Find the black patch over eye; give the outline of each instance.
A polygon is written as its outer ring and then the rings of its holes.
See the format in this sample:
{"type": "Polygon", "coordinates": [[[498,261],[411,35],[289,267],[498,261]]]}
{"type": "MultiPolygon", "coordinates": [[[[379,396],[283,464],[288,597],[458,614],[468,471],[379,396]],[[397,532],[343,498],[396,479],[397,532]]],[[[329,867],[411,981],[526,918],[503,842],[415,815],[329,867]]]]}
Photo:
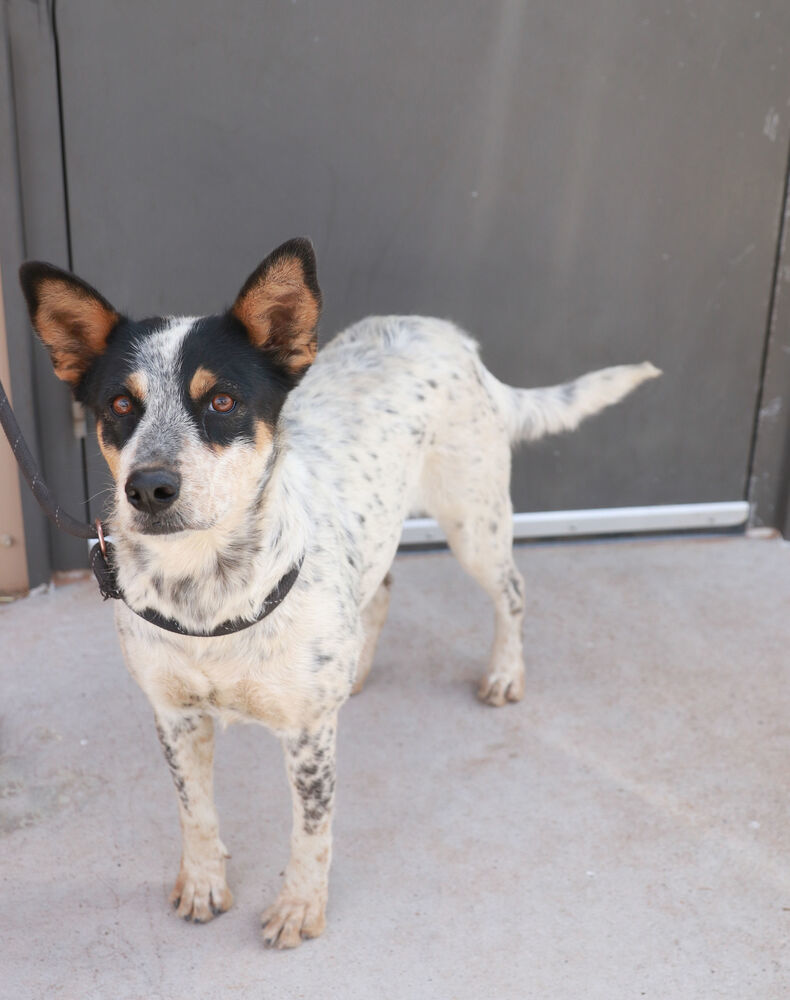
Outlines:
{"type": "Polygon", "coordinates": [[[214,412],[221,413],[228,413],[235,409],[236,405],[236,401],[232,397],[225,393],[218,393],[213,396],[209,403],[209,409],[214,412]]]}
{"type": "Polygon", "coordinates": [[[182,343],[181,367],[182,383],[181,394],[185,409],[192,417],[200,434],[208,443],[224,447],[237,441],[254,444],[256,440],[257,425],[263,421],[273,432],[282,406],[289,390],[298,380],[290,378],[270,354],[253,346],[243,325],[230,314],[202,318],[196,321],[182,343]],[[195,394],[190,392],[193,378],[200,369],[209,377],[203,392],[201,382],[195,386],[195,394]]]}
{"type": "Polygon", "coordinates": [[[118,395],[111,401],[111,410],[116,416],[123,417],[129,415],[133,412],[134,407],[130,397],[123,395],[118,395]]]}

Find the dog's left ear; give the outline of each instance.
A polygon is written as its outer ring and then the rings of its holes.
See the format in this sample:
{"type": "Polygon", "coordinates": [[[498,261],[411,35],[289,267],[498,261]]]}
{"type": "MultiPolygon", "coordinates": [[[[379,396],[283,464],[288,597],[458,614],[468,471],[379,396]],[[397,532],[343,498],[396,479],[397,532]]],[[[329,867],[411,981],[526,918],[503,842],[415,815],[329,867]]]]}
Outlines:
{"type": "Polygon", "coordinates": [[[310,240],[295,237],[273,251],[248,278],[237,297],[231,312],[244,325],[251,340],[257,347],[273,352],[275,356],[292,375],[301,375],[314,360],[317,346],[316,328],[321,308],[321,293],[317,282],[315,254],[310,240]]]}

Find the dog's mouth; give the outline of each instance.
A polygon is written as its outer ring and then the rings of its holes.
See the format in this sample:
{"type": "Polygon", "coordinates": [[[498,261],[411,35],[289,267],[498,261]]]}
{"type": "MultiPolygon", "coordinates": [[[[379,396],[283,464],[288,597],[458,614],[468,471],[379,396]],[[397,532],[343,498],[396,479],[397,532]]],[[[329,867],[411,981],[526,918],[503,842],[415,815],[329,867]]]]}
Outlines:
{"type": "Polygon", "coordinates": [[[154,536],[160,536],[190,532],[202,532],[211,530],[214,526],[214,522],[203,520],[197,521],[175,510],[169,510],[152,514],[136,511],[130,525],[132,531],[143,535],[154,536]]]}
{"type": "Polygon", "coordinates": [[[182,517],[174,513],[163,513],[155,515],[142,514],[138,512],[134,517],[132,526],[134,531],[146,535],[162,535],[180,533],[193,527],[186,523],[182,517]]]}

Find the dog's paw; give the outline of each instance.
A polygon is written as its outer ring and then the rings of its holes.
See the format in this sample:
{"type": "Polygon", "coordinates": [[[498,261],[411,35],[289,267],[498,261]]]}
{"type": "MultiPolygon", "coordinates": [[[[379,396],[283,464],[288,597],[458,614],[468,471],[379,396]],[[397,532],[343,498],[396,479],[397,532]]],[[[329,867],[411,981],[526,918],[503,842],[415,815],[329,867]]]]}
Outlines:
{"type": "Polygon", "coordinates": [[[170,900],[178,916],[188,921],[204,924],[232,907],[233,898],[225,880],[223,863],[222,870],[212,871],[213,866],[200,870],[186,869],[182,867],[170,896],[170,900]]]}
{"type": "Polygon", "coordinates": [[[490,674],[483,678],[478,689],[478,697],[485,703],[499,708],[509,702],[518,702],[523,698],[525,690],[525,678],[523,670],[516,676],[500,674],[490,674]]]}
{"type": "Polygon", "coordinates": [[[300,944],[302,939],[318,937],[325,929],[325,902],[320,899],[303,900],[283,891],[272,906],[268,907],[261,916],[263,944],[267,947],[275,947],[279,949],[293,948],[300,944]]]}

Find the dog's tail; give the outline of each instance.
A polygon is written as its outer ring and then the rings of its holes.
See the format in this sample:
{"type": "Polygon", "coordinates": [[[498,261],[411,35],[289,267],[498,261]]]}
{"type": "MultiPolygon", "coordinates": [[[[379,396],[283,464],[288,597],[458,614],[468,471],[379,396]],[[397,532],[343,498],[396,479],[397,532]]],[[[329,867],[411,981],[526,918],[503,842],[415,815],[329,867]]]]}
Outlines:
{"type": "Polygon", "coordinates": [[[555,386],[530,389],[512,388],[497,381],[495,392],[500,401],[508,423],[512,443],[535,440],[549,434],[573,430],[586,418],[619,401],[643,382],[661,375],[661,371],[649,362],[633,365],[620,365],[588,373],[573,381],[555,386]]]}

